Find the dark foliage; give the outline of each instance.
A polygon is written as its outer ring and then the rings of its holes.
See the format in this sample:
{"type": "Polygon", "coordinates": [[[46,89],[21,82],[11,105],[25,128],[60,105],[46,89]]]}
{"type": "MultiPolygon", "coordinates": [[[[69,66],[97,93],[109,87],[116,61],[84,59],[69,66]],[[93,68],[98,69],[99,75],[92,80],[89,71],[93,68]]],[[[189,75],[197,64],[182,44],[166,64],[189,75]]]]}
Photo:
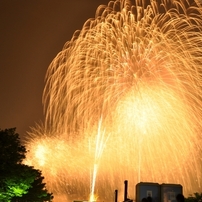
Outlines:
{"type": "Polygon", "coordinates": [[[26,149],[25,146],[21,145],[19,136],[16,132],[15,134],[15,128],[11,128],[11,129],[0,130],[0,163],[1,161],[0,168],[1,170],[5,170],[7,168],[22,162],[25,157],[26,153],[26,149]]]}
{"type": "Polygon", "coordinates": [[[195,194],[188,196],[190,197],[185,198],[185,202],[202,202],[202,193],[193,193],[195,194]]]}
{"type": "Polygon", "coordinates": [[[34,167],[29,166],[22,163],[26,156],[26,150],[25,146],[21,145],[19,135],[15,132],[15,128],[10,128],[12,129],[0,130],[0,163],[0,202],[35,202],[52,201],[53,195],[47,191],[45,187],[45,183],[42,182],[44,178],[40,170],[34,169],[34,167]]]}

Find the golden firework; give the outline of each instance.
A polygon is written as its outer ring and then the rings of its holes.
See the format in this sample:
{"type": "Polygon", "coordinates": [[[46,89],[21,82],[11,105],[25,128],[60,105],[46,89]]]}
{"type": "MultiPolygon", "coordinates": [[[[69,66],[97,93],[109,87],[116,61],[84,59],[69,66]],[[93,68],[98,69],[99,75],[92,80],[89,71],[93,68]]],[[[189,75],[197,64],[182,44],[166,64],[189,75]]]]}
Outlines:
{"type": "Polygon", "coordinates": [[[143,1],[117,0],[111,2],[106,6],[100,6],[97,11],[95,19],[88,20],[84,25],[81,31],[75,33],[71,40],[66,43],[63,49],[52,62],[47,71],[43,100],[46,114],[45,126],[41,128],[41,132],[33,131],[34,137],[29,145],[30,149],[30,159],[44,171],[49,186],[58,193],[74,194],[87,197],[89,193],[95,192],[102,199],[112,199],[114,189],[121,189],[124,179],[129,180],[132,187],[131,195],[132,195],[135,184],[141,181],[146,181],[162,183],[178,183],[183,185],[185,194],[191,193],[201,190],[202,174],[201,140],[202,96],[202,9],[200,5],[194,2],[181,0],[161,0],[143,1]],[[37,160],[38,149],[42,148],[41,141],[44,147],[41,159],[37,160]],[[54,161],[53,165],[49,169],[50,161],[54,161]],[[45,148],[49,149],[49,152],[45,152],[45,148]],[[49,135],[44,132],[49,130],[49,135]]]}

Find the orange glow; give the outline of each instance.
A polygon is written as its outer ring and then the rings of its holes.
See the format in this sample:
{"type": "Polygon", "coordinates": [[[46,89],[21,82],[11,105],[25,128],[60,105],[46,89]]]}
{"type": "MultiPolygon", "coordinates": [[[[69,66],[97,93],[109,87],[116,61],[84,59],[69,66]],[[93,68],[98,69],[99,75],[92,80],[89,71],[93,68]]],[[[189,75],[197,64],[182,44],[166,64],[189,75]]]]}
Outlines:
{"type": "Polygon", "coordinates": [[[165,1],[167,5],[159,4],[155,0],[146,8],[143,1],[116,0],[105,7],[99,7],[94,20],[88,20],[81,31],[75,33],[71,41],[67,42],[62,50],[53,61],[47,70],[46,81],[43,98],[46,115],[44,126],[35,127],[31,132],[27,147],[30,152],[27,157],[27,163],[35,166],[42,170],[49,189],[57,195],[68,195],[68,201],[89,199],[94,200],[95,195],[106,201],[113,200],[114,189],[122,190],[124,180],[130,181],[129,197],[134,198],[134,186],[141,181],[164,183],[175,183],[182,184],[185,196],[201,190],[202,174],[202,121],[202,31],[202,8],[198,5],[191,6],[185,1],[181,0],[177,1],[171,0],[165,1]]]}
{"type": "Polygon", "coordinates": [[[46,161],[45,156],[46,152],[45,147],[44,147],[41,145],[37,145],[37,148],[35,154],[35,158],[38,159],[39,165],[42,166],[45,164],[45,159],[46,161]]]}

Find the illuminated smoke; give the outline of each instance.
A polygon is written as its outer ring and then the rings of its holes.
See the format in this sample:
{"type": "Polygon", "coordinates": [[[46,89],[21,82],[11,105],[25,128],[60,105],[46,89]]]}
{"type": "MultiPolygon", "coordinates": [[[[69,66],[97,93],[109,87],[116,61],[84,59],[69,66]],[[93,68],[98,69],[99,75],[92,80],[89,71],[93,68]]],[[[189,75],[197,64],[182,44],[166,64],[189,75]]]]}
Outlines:
{"type": "Polygon", "coordinates": [[[164,183],[178,183],[183,185],[184,193],[189,194],[201,190],[202,176],[202,140],[202,121],[202,79],[201,75],[202,59],[202,8],[190,1],[179,0],[153,1],[149,4],[145,1],[127,1],[119,0],[98,8],[95,19],[91,19],[86,22],[80,32],[76,31],[70,42],[66,43],[63,49],[52,62],[47,71],[43,100],[46,114],[46,120],[43,127],[36,128],[31,132],[28,147],[30,151],[27,162],[42,169],[49,188],[59,195],[65,193],[72,199],[87,199],[92,190],[98,198],[111,200],[115,189],[121,189],[124,181],[128,180],[131,187],[129,195],[134,196],[134,186],[141,181],[164,183]]]}

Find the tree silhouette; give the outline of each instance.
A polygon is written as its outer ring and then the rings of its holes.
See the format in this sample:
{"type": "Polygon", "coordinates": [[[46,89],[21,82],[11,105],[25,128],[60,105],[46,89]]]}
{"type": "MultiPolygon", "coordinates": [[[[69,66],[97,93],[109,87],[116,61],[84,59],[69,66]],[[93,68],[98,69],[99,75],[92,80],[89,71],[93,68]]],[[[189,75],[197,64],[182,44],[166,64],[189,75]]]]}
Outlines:
{"type": "Polygon", "coordinates": [[[0,174],[0,201],[3,202],[26,202],[36,202],[51,201],[53,197],[51,193],[48,193],[45,187],[45,183],[42,182],[44,178],[40,170],[35,169],[31,166],[25,165],[21,162],[26,158],[26,150],[25,146],[21,145],[19,135],[15,131],[15,127],[10,129],[0,130],[0,174]]]}
{"type": "Polygon", "coordinates": [[[202,202],[202,192],[200,193],[197,192],[192,195],[189,195],[186,199],[185,197],[185,202],[202,202]]]}

